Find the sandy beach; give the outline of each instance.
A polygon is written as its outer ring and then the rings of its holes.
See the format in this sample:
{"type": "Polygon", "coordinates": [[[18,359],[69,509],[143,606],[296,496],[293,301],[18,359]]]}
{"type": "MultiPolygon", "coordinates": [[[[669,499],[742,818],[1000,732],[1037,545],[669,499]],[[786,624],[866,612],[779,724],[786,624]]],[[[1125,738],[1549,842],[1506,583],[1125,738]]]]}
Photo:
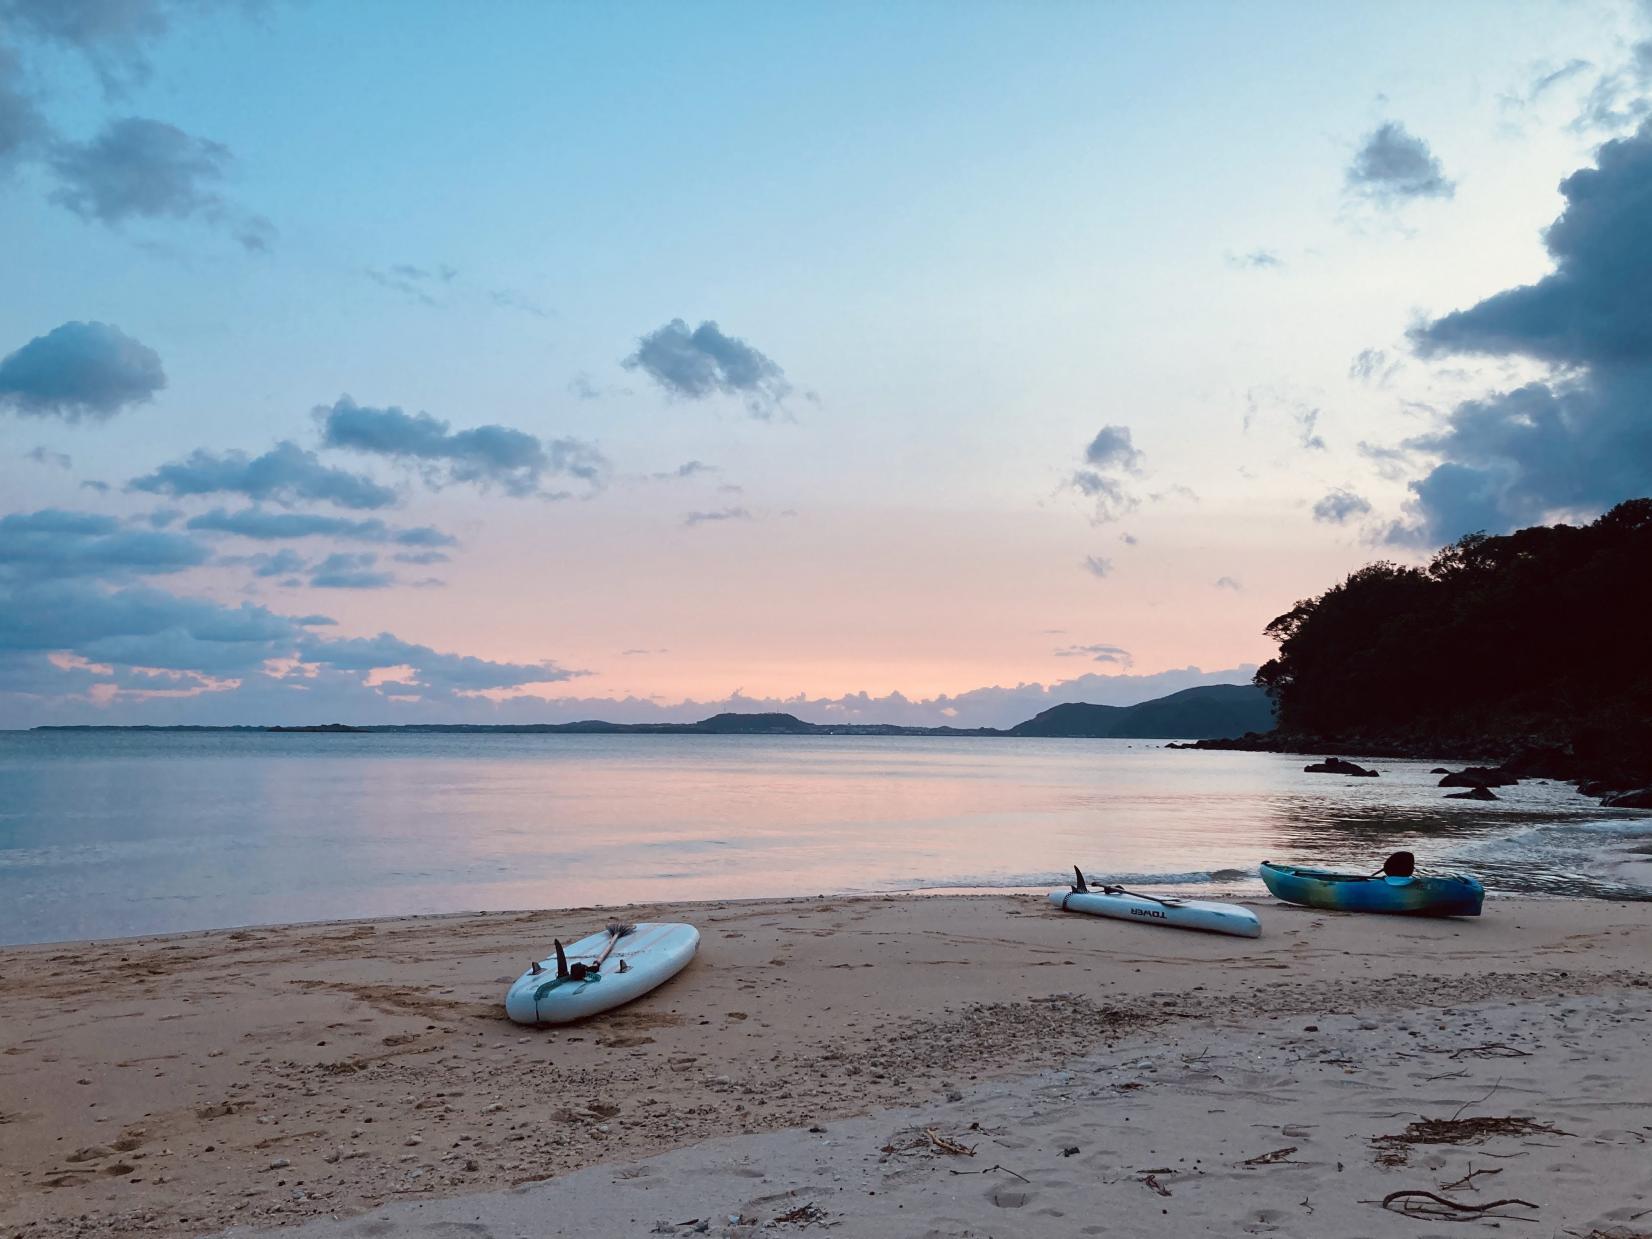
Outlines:
{"type": "Polygon", "coordinates": [[[1,951],[0,1228],[6,1236],[248,1235],[279,1227],[286,1236],[752,1234],[812,1229],[871,1236],[1162,1234],[1168,1218],[1182,1234],[1459,1234],[1464,1227],[1399,1210],[1441,1205],[1389,1193],[1423,1190],[1466,1205],[1527,1201],[1454,1215],[1533,1234],[1652,1232],[1652,903],[1493,900],[1482,919],[1448,922],[1335,915],[1257,901],[1265,936],[1253,942],[1065,915],[1034,895],[986,895],[729,902],[623,908],[625,920],[690,919],[705,933],[700,958],[675,980],[632,1006],[569,1029],[528,1030],[503,1021],[502,988],[551,942],[599,927],[606,909],[430,917],[239,930],[1,951]]]}

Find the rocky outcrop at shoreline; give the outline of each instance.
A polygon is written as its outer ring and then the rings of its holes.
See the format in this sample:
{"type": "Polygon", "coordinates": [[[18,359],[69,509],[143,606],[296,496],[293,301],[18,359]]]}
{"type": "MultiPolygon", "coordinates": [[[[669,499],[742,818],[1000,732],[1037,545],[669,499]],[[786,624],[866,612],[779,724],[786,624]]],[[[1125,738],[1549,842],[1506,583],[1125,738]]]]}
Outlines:
{"type": "MultiPolygon", "coordinates": [[[[1652,808],[1652,744],[1642,747],[1640,729],[1632,728],[1607,739],[1592,730],[1579,733],[1572,743],[1552,743],[1530,738],[1512,740],[1486,735],[1465,737],[1348,735],[1336,736],[1277,731],[1247,733],[1238,737],[1199,740],[1167,748],[1267,752],[1311,755],[1332,752],[1351,752],[1370,757],[1426,759],[1443,757],[1478,763],[1456,772],[1445,772],[1440,787],[1482,789],[1510,785],[1529,777],[1576,783],[1580,792],[1614,808],[1652,808]]],[[[1337,757],[1306,769],[1330,772],[1354,765],[1337,757]]]]}

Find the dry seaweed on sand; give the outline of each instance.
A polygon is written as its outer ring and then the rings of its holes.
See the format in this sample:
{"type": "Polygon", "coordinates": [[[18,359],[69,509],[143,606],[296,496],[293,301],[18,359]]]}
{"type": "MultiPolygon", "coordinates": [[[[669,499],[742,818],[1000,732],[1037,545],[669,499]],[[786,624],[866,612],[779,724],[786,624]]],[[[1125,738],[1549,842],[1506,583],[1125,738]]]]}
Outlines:
{"type": "MultiPolygon", "coordinates": [[[[1444,1220],[1465,1220],[1486,1216],[1493,1210],[1503,1207],[1512,1206],[1535,1210],[1540,1206],[1517,1198],[1504,1198],[1480,1204],[1454,1201],[1430,1191],[1419,1189],[1408,1189],[1390,1193],[1381,1200],[1381,1206],[1392,1211],[1444,1220]]],[[[1510,1216],[1514,1215],[1494,1214],[1490,1216],[1510,1216]]]]}
{"type": "Polygon", "coordinates": [[[1456,1145],[1477,1144],[1500,1136],[1564,1135],[1572,1134],[1550,1125],[1515,1116],[1485,1116],[1466,1118],[1427,1119],[1411,1122],[1402,1133],[1374,1137],[1371,1142],[1378,1150],[1376,1160],[1379,1165],[1406,1165],[1411,1145],[1456,1145]]]}

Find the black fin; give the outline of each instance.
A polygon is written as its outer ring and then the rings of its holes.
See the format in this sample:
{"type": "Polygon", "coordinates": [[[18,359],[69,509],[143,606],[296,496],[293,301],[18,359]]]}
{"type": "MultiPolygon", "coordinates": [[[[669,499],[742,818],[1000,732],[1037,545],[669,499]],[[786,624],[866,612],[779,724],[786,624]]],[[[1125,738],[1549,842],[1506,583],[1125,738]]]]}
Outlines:
{"type": "Polygon", "coordinates": [[[568,978],[570,974],[564,949],[559,940],[555,940],[554,945],[557,964],[557,978],[568,978]]]}
{"type": "Polygon", "coordinates": [[[1073,889],[1077,892],[1084,893],[1089,889],[1086,884],[1084,877],[1079,867],[1075,865],[1074,868],[1076,883],[1073,889]]]}

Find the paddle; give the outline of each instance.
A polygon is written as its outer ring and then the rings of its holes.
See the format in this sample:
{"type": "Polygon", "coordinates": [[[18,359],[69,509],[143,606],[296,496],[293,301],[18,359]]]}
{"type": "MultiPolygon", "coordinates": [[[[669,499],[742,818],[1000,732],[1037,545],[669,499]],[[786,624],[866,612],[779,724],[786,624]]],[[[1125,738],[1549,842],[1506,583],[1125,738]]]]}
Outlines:
{"type": "MultiPolygon", "coordinates": [[[[579,962],[569,965],[563,945],[559,939],[553,941],[557,965],[557,980],[583,980],[588,976],[596,974],[622,938],[634,932],[636,925],[614,921],[607,924],[606,929],[610,936],[607,944],[599,956],[590,964],[579,962]]],[[[537,976],[543,969],[535,962],[530,965],[530,972],[537,976]]],[[[622,959],[620,972],[628,970],[622,959]]]]}
{"type": "MultiPolygon", "coordinates": [[[[1180,902],[1130,890],[1121,886],[1108,884],[1101,887],[1102,893],[1110,895],[1124,894],[1157,903],[1163,906],[1173,908],[1182,906],[1180,902]]],[[[1074,893],[1089,893],[1091,889],[1087,884],[1080,869],[1075,864],[1074,869],[1076,884],[1073,888],[1074,893]]]]}

